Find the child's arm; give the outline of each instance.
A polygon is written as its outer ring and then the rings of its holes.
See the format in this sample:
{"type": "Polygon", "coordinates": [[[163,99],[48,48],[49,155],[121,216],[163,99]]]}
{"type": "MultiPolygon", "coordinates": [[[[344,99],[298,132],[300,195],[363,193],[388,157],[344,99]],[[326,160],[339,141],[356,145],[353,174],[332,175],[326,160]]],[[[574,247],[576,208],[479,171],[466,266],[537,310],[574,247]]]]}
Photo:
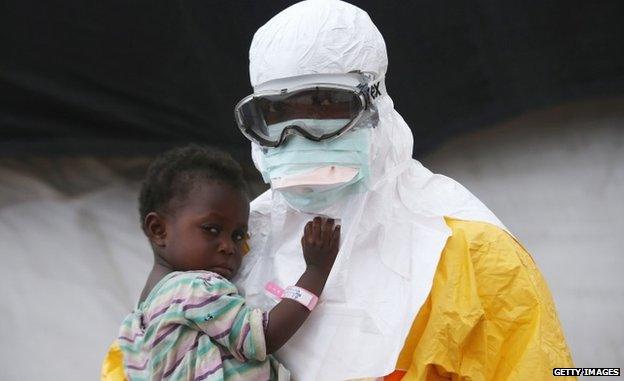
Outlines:
{"type": "MultiPolygon", "coordinates": [[[[301,241],[305,260],[307,265],[306,270],[295,285],[309,291],[315,295],[320,296],[339,250],[340,226],[334,227],[334,219],[323,220],[317,216],[313,221],[308,222],[305,227],[304,234],[301,241]]],[[[283,299],[270,312],[268,324],[265,333],[266,350],[267,354],[275,352],[293,336],[309,315],[310,310],[303,305],[291,299],[283,299]]]]}

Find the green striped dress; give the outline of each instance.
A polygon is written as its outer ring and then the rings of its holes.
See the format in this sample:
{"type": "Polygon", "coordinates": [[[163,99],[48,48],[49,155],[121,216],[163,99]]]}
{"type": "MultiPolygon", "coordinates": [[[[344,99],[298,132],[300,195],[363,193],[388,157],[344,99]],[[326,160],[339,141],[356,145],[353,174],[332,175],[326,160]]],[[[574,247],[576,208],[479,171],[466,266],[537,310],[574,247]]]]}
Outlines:
{"type": "Polygon", "coordinates": [[[127,316],[121,326],[118,339],[123,356],[125,370],[128,380],[275,380],[278,363],[266,354],[264,331],[268,315],[260,310],[248,307],[233,284],[219,275],[208,271],[188,272],[176,272],[169,274],[157,284],[146,299],[137,309],[127,316]]]}

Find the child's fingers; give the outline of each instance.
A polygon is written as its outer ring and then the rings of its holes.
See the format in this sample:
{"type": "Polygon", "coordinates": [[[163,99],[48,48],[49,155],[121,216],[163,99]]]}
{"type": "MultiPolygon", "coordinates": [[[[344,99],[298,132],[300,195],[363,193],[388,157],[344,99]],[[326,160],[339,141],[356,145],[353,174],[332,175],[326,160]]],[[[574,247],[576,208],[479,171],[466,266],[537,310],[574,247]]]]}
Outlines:
{"type": "Polygon", "coordinates": [[[321,217],[315,217],[313,220],[312,234],[313,240],[316,244],[320,244],[322,242],[321,239],[321,225],[322,221],[321,217]]]}
{"type": "Polygon", "coordinates": [[[340,243],[340,239],[341,225],[336,225],[333,231],[331,239],[330,247],[333,251],[337,252],[339,249],[340,243]]]}
{"type": "Polygon", "coordinates": [[[334,219],[330,218],[328,218],[325,222],[322,227],[322,233],[321,239],[325,247],[329,247],[330,245],[329,244],[333,233],[334,223],[334,219]]]}
{"type": "Polygon", "coordinates": [[[313,224],[312,221],[308,221],[310,222],[307,222],[304,228],[304,234],[302,239],[304,239],[305,240],[307,244],[311,244],[313,241],[312,232],[313,228],[313,224]]]}

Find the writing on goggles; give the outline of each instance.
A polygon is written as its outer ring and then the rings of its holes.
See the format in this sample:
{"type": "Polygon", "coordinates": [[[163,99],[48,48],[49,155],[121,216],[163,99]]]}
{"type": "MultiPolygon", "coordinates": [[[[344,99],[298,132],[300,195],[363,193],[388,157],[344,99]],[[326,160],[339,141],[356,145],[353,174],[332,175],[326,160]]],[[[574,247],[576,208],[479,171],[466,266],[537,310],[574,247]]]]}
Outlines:
{"type": "Polygon", "coordinates": [[[289,90],[285,89],[278,91],[260,91],[245,98],[238,103],[235,109],[235,117],[240,130],[248,139],[266,147],[278,147],[289,134],[297,134],[314,141],[328,140],[334,138],[347,131],[355,125],[365,111],[369,108],[371,100],[380,95],[379,82],[370,86],[363,81],[356,85],[322,84],[303,86],[289,90]]]}

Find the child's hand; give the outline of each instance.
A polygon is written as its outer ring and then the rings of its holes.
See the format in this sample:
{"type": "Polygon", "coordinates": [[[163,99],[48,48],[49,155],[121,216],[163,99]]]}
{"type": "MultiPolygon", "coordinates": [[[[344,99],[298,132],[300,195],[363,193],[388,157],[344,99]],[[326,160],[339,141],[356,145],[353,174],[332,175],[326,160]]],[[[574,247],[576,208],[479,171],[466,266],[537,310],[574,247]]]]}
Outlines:
{"type": "Polygon", "coordinates": [[[339,250],[340,234],[340,225],[334,226],[334,219],[327,219],[325,220],[320,217],[316,217],[311,221],[306,224],[301,242],[303,250],[304,258],[308,268],[313,267],[319,270],[326,274],[329,274],[339,250]]]}

